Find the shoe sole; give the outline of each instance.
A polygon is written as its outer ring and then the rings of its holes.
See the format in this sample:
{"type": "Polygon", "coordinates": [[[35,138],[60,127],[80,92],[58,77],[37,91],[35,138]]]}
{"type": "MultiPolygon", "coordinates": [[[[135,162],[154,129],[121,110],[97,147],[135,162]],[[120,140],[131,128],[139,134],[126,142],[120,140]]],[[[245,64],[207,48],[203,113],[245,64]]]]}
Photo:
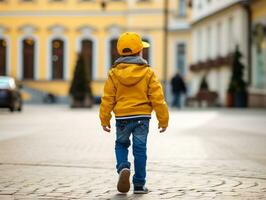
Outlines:
{"type": "Polygon", "coordinates": [[[132,193],[137,194],[148,194],[148,192],[140,191],[135,191],[132,193]]]}
{"type": "Polygon", "coordinates": [[[127,193],[130,189],[130,180],[129,182],[130,174],[130,170],[127,169],[125,170],[126,169],[122,170],[120,174],[119,179],[117,186],[117,190],[122,193],[127,193]]]}

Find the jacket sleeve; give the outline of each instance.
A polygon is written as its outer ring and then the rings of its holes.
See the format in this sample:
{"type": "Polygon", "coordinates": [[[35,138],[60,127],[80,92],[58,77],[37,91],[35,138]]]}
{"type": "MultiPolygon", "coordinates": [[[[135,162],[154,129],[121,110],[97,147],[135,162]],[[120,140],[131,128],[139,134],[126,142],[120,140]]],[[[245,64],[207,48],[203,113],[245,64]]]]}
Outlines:
{"type": "Polygon", "coordinates": [[[153,71],[152,73],[149,84],[148,91],[148,97],[152,104],[152,106],[156,113],[156,116],[159,122],[159,126],[163,128],[166,128],[168,125],[169,118],[169,114],[167,105],[165,101],[163,92],[162,87],[158,79],[154,73],[153,71]]]}
{"type": "Polygon", "coordinates": [[[100,115],[101,125],[104,126],[109,126],[110,124],[110,120],[112,116],[111,113],[115,105],[116,88],[110,75],[110,73],[107,80],[105,83],[104,89],[104,93],[101,99],[100,111],[100,115]]]}

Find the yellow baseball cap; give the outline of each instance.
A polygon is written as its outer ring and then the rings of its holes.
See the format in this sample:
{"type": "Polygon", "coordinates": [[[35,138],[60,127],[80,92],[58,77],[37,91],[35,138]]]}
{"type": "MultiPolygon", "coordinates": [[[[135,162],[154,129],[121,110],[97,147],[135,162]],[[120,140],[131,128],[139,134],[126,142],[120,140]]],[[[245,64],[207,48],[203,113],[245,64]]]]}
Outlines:
{"type": "Polygon", "coordinates": [[[124,32],[119,38],[117,44],[117,50],[119,54],[124,56],[127,55],[131,55],[135,54],[139,52],[144,48],[146,48],[150,47],[150,44],[146,42],[142,41],[141,37],[136,33],[134,32],[124,32]]]}

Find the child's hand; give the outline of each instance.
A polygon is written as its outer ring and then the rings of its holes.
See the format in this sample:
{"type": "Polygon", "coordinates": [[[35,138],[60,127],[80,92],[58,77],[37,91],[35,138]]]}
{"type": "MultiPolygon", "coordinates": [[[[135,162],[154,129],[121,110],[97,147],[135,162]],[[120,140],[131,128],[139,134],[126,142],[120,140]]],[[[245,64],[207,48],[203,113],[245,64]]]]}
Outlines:
{"type": "Polygon", "coordinates": [[[167,128],[164,128],[159,126],[158,128],[160,132],[160,133],[165,132],[167,128]]]}
{"type": "Polygon", "coordinates": [[[110,125],[108,126],[102,126],[103,130],[107,132],[111,132],[111,126],[110,125]]]}

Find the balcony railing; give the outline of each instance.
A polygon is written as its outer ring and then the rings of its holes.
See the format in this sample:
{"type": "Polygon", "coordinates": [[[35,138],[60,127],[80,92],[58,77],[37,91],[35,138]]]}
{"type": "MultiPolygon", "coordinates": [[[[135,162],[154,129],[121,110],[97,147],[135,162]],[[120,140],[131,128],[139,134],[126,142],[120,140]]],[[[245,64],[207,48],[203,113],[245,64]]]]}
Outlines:
{"type": "Polygon", "coordinates": [[[224,66],[231,66],[232,62],[232,54],[228,54],[227,56],[218,56],[217,58],[213,59],[209,59],[203,62],[201,61],[197,63],[191,64],[190,66],[190,70],[194,72],[200,71],[202,70],[206,70],[215,69],[224,66]]]}

